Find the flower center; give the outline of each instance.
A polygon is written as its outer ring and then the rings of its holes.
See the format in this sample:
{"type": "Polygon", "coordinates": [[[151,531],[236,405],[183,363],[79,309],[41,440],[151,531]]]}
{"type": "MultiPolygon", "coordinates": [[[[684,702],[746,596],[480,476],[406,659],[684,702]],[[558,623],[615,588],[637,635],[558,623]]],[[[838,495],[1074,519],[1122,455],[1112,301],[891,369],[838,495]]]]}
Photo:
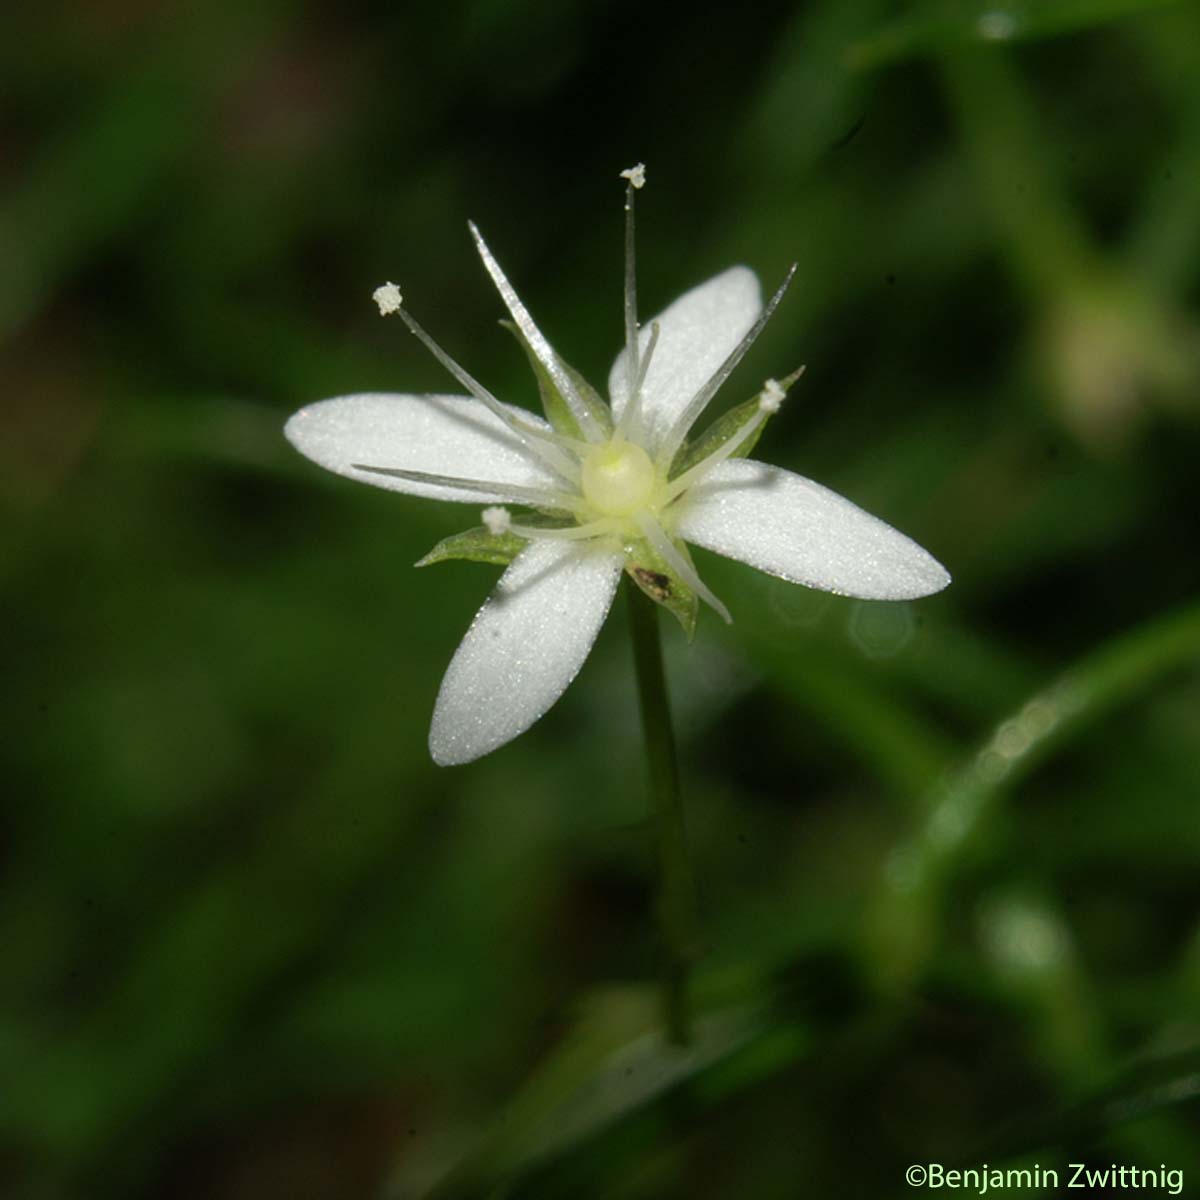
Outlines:
{"type": "Polygon", "coordinates": [[[582,489],[585,500],[598,512],[608,516],[627,516],[646,506],[655,486],[655,469],[649,457],[641,447],[629,441],[623,441],[618,444],[611,442],[598,446],[589,453],[582,463],[582,489]]]}

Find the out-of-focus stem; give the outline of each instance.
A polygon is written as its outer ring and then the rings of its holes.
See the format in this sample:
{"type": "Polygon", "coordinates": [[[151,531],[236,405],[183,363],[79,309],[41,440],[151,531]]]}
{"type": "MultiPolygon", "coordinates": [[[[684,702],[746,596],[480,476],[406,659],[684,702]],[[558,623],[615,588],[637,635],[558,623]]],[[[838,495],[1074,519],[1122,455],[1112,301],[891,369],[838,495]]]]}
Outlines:
{"type": "Polygon", "coordinates": [[[1002,48],[987,46],[944,54],[939,62],[945,86],[993,216],[1017,274],[1032,291],[1055,296],[1073,291],[1098,268],[1096,253],[1054,175],[1052,163],[1043,150],[1035,112],[1002,48]]]}

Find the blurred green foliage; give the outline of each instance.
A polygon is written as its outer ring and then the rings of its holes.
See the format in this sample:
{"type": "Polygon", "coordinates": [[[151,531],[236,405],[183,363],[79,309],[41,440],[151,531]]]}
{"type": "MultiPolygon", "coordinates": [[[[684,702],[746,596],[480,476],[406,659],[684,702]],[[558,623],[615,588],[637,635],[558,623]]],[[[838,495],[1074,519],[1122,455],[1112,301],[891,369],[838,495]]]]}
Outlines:
{"type": "Polygon", "coordinates": [[[1200,1178],[1200,820],[1200,574],[1197,569],[1200,210],[1200,5],[1162,0],[826,1],[745,10],[492,0],[426,5],[96,1],[6,9],[0,34],[0,335],[4,340],[5,799],[0,826],[0,1190],[21,1200],[128,1197],[690,1196],[904,1195],[909,1162],[1163,1165],[1200,1178]],[[469,564],[409,567],[468,512],[358,487],[300,461],[279,430],[299,405],[340,391],[445,389],[439,367],[373,311],[370,289],[392,277],[436,337],[502,396],[535,406],[536,390],[464,233],[474,216],[562,354],[600,383],[621,338],[620,170],[640,158],[650,167],[639,210],[642,312],[738,260],[772,281],[798,259],[798,285],[722,398],[730,406],[803,361],[809,368],[759,452],[836,488],[916,537],[955,573],[950,591],[917,605],[870,605],[809,593],[709,558],[700,567],[736,616],[729,632],[703,617],[693,646],[665,626],[708,949],[697,981],[705,1037],[688,1057],[665,1051],[657,1034],[642,771],[621,608],[568,696],[530,734],[477,765],[439,772],[423,745],[439,675],[496,570],[469,564]]]}

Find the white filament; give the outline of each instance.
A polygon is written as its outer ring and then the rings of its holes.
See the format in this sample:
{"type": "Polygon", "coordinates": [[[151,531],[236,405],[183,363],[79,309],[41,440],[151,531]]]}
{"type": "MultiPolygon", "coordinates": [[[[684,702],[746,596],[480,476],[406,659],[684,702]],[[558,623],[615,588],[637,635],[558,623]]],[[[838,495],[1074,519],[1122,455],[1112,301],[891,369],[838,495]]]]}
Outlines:
{"type": "Polygon", "coordinates": [[[409,329],[447,370],[474,396],[505,424],[523,444],[566,482],[575,484],[579,476],[578,467],[572,458],[561,450],[554,435],[520,420],[487,389],[446,352],[403,306],[398,304],[393,311],[399,315],[409,329]]]}
{"type": "Polygon", "coordinates": [[[545,509],[587,513],[589,507],[578,496],[555,490],[529,487],[494,481],[479,480],[413,470],[352,463],[351,467],[356,470],[460,490],[493,494],[511,501],[545,509]]]}
{"type": "Polygon", "coordinates": [[[678,551],[669,537],[655,518],[648,513],[642,513],[637,515],[637,524],[643,535],[657,553],[688,585],[696,594],[713,608],[728,625],[733,622],[728,609],[702,581],[696,571],[683,555],[678,551]]]}

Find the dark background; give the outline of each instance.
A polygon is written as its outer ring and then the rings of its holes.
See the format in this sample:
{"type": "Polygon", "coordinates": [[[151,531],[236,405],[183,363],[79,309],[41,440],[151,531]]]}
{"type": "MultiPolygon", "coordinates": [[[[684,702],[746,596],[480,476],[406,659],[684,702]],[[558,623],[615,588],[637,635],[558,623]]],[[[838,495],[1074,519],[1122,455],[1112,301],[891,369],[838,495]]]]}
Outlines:
{"type": "Polygon", "coordinates": [[[995,6],[850,0],[719,8],[587,3],[313,4],[100,0],[7,10],[1,31],[0,210],[5,799],[0,810],[0,1181],[19,1199],[417,1197],[451,1173],[439,1195],[678,1197],[905,1196],[908,1163],[1164,1166],[1200,1179],[1200,820],[1200,593],[1197,568],[1200,203],[1200,6],[1144,0],[1046,0],[995,6]],[[793,291],[719,401],[733,404],[804,361],[809,371],[763,439],[760,456],[821,480],[917,538],[955,574],[947,593],[909,605],[866,604],[803,591],[701,553],[700,571],[735,613],[729,631],[705,613],[692,646],[664,625],[707,948],[696,988],[708,1024],[692,1058],[664,1051],[656,1035],[649,843],[624,612],[618,607],[576,685],[532,732],[477,765],[437,770],[424,742],[440,674],[496,572],[473,564],[410,565],[476,513],[358,486],[315,469],[282,440],[287,414],[327,394],[453,387],[397,323],[379,321],[369,293],[389,277],[439,340],[503,398],[534,406],[537,394],[464,229],[474,217],[558,350],[600,385],[621,339],[621,167],[648,163],[639,212],[642,313],[736,261],[754,266],[769,289],[797,259],[793,291]]]}

